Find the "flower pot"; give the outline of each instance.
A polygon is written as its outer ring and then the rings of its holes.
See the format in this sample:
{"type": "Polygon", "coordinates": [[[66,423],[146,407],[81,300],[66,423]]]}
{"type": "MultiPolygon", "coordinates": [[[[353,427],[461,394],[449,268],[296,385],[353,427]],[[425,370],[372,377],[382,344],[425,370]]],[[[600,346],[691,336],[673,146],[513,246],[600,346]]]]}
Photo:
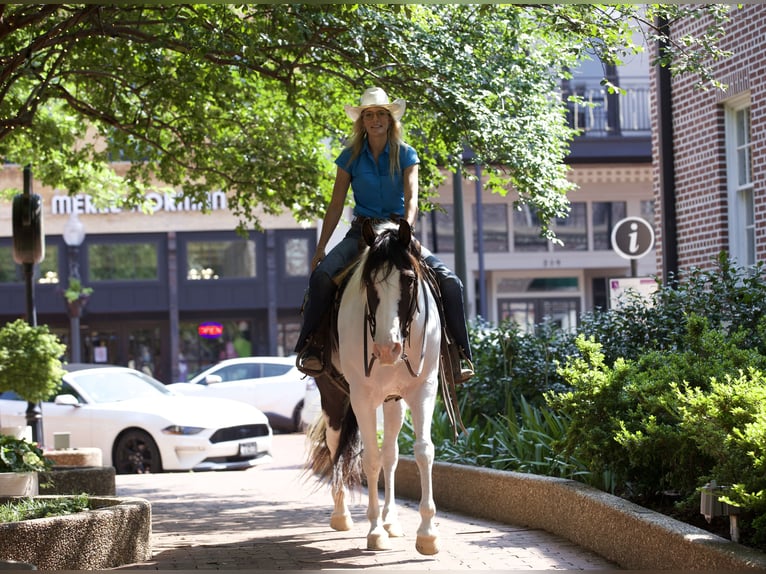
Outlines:
{"type": "Polygon", "coordinates": [[[8,427],[0,427],[0,435],[5,435],[20,439],[26,439],[30,441],[32,440],[31,435],[31,427],[27,426],[10,426],[8,427]]]}
{"type": "Polygon", "coordinates": [[[34,472],[10,472],[6,473],[0,473],[0,496],[37,496],[39,493],[39,486],[38,473],[34,472]]]}

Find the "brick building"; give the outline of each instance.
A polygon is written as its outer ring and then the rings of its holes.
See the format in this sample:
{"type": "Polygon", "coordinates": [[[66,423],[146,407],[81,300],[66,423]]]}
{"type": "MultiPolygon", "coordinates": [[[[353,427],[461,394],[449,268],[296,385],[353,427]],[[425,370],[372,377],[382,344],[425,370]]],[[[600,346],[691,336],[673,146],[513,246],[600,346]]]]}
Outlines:
{"type": "MultiPolygon", "coordinates": [[[[766,258],[766,163],[766,34],[766,6],[753,4],[737,9],[733,5],[721,47],[732,55],[715,65],[715,76],[728,86],[726,90],[694,88],[698,76],[689,74],[673,78],[652,69],[653,175],[656,200],[657,250],[658,270],[664,273],[696,267],[710,269],[720,251],[726,251],[739,265],[751,265],[766,258]]],[[[698,34],[711,21],[702,19],[672,24],[670,35],[675,39],[687,33],[698,34]]]]}

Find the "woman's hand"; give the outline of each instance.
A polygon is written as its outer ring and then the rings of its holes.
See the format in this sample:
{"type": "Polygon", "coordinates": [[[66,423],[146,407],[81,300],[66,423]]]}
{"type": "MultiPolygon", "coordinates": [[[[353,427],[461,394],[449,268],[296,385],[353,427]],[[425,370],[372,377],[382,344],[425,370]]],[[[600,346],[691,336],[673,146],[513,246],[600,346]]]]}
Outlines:
{"type": "Polygon", "coordinates": [[[313,271],[325,257],[325,252],[324,248],[317,247],[311,263],[311,270],[313,271]]]}

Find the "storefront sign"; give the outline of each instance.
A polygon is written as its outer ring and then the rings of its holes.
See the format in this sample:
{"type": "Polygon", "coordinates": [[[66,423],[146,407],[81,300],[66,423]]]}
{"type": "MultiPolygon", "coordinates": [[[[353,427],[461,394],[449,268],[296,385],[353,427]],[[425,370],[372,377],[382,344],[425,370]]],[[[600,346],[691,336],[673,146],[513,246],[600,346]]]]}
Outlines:
{"type": "Polygon", "coordinates": [[[198,327],[198,333],[200,337],[205,338],[212,339],[219,338],[223,333],[223,325],[219,323],[215,322],[207,322],[201,323],[198,327]]]}
{"type": "MultiPolygon", "coordinates": [[[[168,212],[183,212],[208,210],[215,211],[227,209],[227,197],[223,191],[214,191],[207,194],[206,202],[193,202],[188,197],[181,199],[179,194],[165,194],[154,192],[146,193],[146,199],[151,203],[151,209],[153,213],[161,211],[168,212]]],[[[51,199],[50,211],[52,215],[58,215],[74,213],[83,214],[118,213],[124,211],[118,207],[107,207],[99,208],[94,205],[90,197],[86,195],[69,196],[65,195],[54,195],[51,199]]],[[[136,207],[133,211],[139,211],[136,207]]]]}

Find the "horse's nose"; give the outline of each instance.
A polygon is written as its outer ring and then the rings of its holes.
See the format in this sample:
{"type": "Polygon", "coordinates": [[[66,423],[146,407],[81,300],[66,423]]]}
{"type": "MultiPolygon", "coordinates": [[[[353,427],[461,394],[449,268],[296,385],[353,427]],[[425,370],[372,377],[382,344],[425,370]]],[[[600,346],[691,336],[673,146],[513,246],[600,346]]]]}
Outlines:
{"type": "Polygon", "coordinates": [[[384,344],[375,342],[373,345],[373,353],[378,359],[381,364],[388,365],[394,364],[400,359],[402,351],[402,345],[398,342],[392,342],[384,344]]]}

